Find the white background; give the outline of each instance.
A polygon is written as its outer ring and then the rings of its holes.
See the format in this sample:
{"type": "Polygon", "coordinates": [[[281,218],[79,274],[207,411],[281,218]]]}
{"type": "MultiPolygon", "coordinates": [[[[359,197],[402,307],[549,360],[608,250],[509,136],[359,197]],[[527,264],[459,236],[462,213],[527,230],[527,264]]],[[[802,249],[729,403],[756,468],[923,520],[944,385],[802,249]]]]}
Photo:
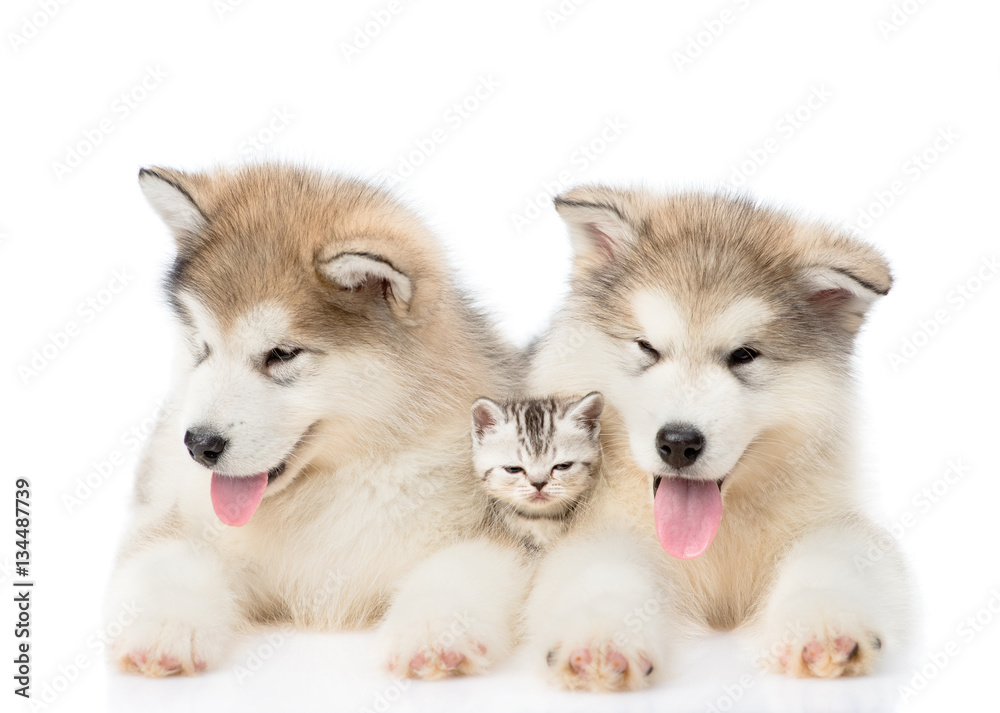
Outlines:
{"type": "MultiPolygon", "coordinates": [[[[765,0],[702,2],[482,2],[402,0],[384,28],[367,24],[390,4],[379,2],[184,2],[180,3],[6,1],[0,18],[3,149],[0,171],[0,263],[4,485],[0,502],[13,503],[15,477],[32,481],[33,687],[45,710],[382,710],[379,695],[393,699],[388,710],[710,710],[938,710],[994,709],[1000,646],[998,554],[997,371],[1000,280],[983,260],[997,259],[998,5],[987,1],[845,0],[834,4],[765,0]],[[187,169],[260,158],[284,158],[372,177],[400,172],[401,163],[420,163],[398,186],[447,241],[463,279],[519,344],[542,329],[564,289],[568,250],[564,232],[545,195],[565,182],[617,181],[680,189],[741,183],[757,196],[850,225],[858,225],[891,259],[897,281],[860,338],[866,476],[879,520],[896,527],[920,588],[922,639],[901,673],[845,682],[798,682],[754,674],[730,637],[682,647],[675,680],[636,696],[557,694],[516,660],[483,678],[394,689],[371,658],[371,634],[296,635],[247,643],[224,669],[197,679],[146,681],[109,672],[101,655],[99,606],[123,523],[140,439],[166,389],[172,339],[159,281],[171,258],[172,243],[137,189],[137,167],[157,163],[187,169]],[[105,298],[117,270],[128,284],[96,312],[86,301],[105,298]],[[242,683],[235,671],[256,653],[268,659],[242,683]],[[954,461],[967,471],[955,484],[942,480],[954,461]],[[978,614],[986,624],[971,636],[961,622],[978,614]],[[444,142],[418,150],[437,129],[444,142]],[[902,701],[901,683],[923,689],[902,701]],[[459,123],[453,104],[472,107],[459,123]],[[368,43],[345,57],[347,43],[368,43]],[[751,686],[733,686],[750,672],[751,686]]],[[[11,702],[14,608],[3,594],[0,708],[11,702]]],[[[3,505],[2,578],[9,593],[14,550],[12,505],[3,505]]]]}

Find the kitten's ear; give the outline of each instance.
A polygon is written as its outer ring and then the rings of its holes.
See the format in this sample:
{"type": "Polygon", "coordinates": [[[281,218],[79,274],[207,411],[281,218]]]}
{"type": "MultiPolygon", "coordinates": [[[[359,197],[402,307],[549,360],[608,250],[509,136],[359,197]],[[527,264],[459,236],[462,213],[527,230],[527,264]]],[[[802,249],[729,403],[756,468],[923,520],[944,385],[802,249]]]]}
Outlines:
{"type": "Polygon", "coordinates": [[[568,407],[567,416],[575,421],[595,438],[600,432],[600,419],[604,406],[604,400],[602,394],[595,391],[574,402],[568,407]]]}
{"type": "Polygon", "coordinates": [[[483,397],[476,400],[472,408],[473,433],[476,440],[482,440],[486,434],[495,429],[507,421],[502,407],[490,399],[483,397]]]}

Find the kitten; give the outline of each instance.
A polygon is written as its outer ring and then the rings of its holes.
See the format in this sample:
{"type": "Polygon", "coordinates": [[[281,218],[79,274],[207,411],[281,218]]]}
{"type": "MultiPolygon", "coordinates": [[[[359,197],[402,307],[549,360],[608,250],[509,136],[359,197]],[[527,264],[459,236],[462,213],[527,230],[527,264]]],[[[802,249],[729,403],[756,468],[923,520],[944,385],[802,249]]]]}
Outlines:
{"type": "Polygon", "coordinates": [[[472,407],[474,465],[492,502],[495,515],[508,531],[523,542],[528,550],[537,552],[547,547],[567,530],[577,507],[592,485],[600,454],[599,438],[600,418],[604,403],[601,393],[592,392],[582,398],[556,399],[528,399],[498,403],[486,398],[479,398],[472,407]]]}

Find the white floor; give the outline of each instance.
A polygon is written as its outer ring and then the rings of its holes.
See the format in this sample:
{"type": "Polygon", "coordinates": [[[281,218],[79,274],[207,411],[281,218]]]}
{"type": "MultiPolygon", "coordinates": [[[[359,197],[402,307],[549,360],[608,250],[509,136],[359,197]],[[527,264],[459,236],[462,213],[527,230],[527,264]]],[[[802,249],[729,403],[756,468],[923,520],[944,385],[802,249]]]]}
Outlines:
{"type": "Polygon", "coordinates": [[[741,643],[736,637],[723,635],[685,645],[675,665],[675,678],[636,694],[596,694],[560,692],[547,684],[532,670],[531,663],[515,657],[484,677],[434,682],[396,681],[381,674],[374,659],[374,636],[370,633],[324,635],[296,633],[284,638],[277,632],[250,640],[227,668],[200,677],[153,680],[111,673],[107,675],[108,710],[126,712],[199,711],[252,713],[256,711],[312,711],[374,713],[417,711],[505,711],[564,711],[576,713],[603,711],[694,713],[738,711],[742,713],[826,712],[831,711],[882,712],[900,710],[899,674],[885,673],[867,678],[830,681],[793,680],[759,672],[748,665],[749,657],[740,655],[741,643]]]}

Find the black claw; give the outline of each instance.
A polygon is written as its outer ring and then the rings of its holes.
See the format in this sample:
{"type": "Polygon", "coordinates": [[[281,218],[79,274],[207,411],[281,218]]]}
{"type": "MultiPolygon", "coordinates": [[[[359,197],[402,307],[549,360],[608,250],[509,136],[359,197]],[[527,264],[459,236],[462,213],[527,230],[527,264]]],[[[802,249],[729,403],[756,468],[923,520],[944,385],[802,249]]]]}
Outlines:
{"type": "Polygon", "coordinates": [[[547,663],[550,667],[554,665],[555,662],[556,652],[555,648],[547,653],[546,658],[547,663]]]}
{"type": "Polygon", "coordinates": [[[859,651],[859,646],[856,642],[848,657],[849,661],[854,659],[858,655],[859,651]]]}
{"type": "Polygon", "coordinates": [[[644,675],[647,676],[651,675],[654,669],[654,668],[653,664],[650,664],[644,675]]]}
{"type": "Polygon", "coordinates": [[[877,637],[874,637],[873,644],[874,649],[879,650],[881,649],[882,645],[881,639],[877,637]]]}

